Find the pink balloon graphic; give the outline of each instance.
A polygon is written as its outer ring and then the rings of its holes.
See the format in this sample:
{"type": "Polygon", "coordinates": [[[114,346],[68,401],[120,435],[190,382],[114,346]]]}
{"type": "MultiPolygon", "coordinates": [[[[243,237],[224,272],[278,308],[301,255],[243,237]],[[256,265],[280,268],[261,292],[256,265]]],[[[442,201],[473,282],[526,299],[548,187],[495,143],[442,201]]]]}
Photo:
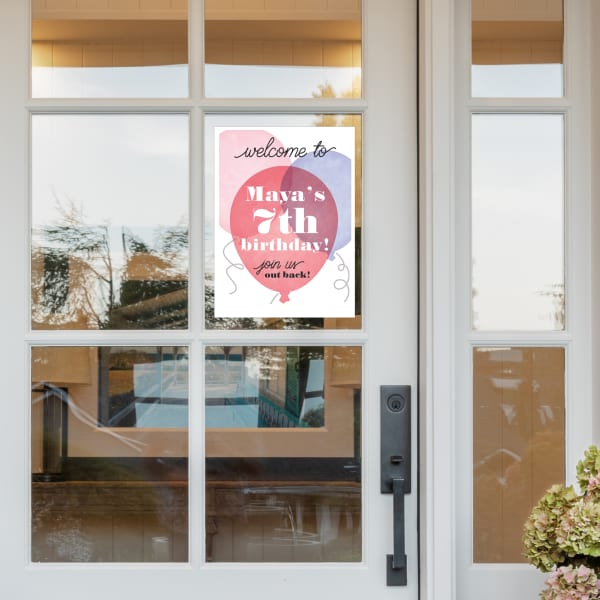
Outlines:
{"type": "Polygon", "coordinates": [[[235,195],[230,212],[230,228],[234,244],[242,262],[251,274],[261,285],[280,293],[280,302],[287,302],[291,292],[308,284],[320,271],[328,257],[336,236],[338,221],[336,203],[328,189],[318,177],[302,169],[280,166],[267,168],[256,173],[243,183],[235,195]]]}
{"type": "Polygon", "coordinates": [[[291,159],[277,156],[277,149],[283,149],[282,143],[269,132],[261,130],[240,130],[224,130],[219,136],[219,225],[230,233],[228,216],[235,195],[242,184],[254,173],[271,166],[290,165],[291,159]]]}

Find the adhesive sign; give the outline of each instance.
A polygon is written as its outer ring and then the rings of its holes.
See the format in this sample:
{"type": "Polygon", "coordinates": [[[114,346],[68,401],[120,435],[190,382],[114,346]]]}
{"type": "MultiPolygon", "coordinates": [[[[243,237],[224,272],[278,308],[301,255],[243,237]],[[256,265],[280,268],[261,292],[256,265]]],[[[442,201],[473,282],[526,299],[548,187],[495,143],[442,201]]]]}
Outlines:
{"type": "Polygon", "coordinates": [[[315,127],[227,128],[218,127],[215,131],[216,158],[215,213],[215,317],[352,317],[355,313],[355,240],[354,236],[355,210],[355,140],[353,127],[315,127]]]}

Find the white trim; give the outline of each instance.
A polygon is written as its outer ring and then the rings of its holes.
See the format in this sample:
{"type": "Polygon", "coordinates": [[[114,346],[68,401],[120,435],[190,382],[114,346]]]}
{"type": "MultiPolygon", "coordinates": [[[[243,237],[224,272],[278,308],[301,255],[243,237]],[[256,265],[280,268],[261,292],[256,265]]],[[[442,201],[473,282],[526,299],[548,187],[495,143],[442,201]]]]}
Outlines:
{"type": "Polygon", "coordinates": [[[15,346],[10,340],[22,340],[28,325],[28,262],[26,249],[28,245],[28,204],[27,189],[23,184],[27,179],[28,151],[27,136],[29,116],[23,107],[28,94],[29,46],[27,38],[20,39],[16,45],[14,31],[24,30],[28,18],[28,2],[3,3],[0,24],[0,71],[4,82],[10,81],[12,85],[3,85],[2,96],[3,109],[0,113],[0,129],[3,141],[0,145],[0,178],[3,200],[0,204],[0,233],[5,259],[3,275],[4,295],[12,294],[17,301],[11,304],[12,312],[2,314],[2,339],[6,341],[0,345],[0,363],[3,369],[2,386],[2,435],[0,441],[3,456],[16,458],[4,461],[3,470],[4,491],[0,496],[0,529],[11,542],[0,544],[0,561],[3,581],[8,573],[21,571],[27,557],[29,522],[26,499],[29,493],[28,474],[30,470],[28,448],[22,444],[28,437],[28,406],[19,401],[29,385],[25,346],[22,341],[15,346]]]}
{"type": "Polygon", "coordinates": [[[587,446],[594,441],[593,420],[589,417],[593,412],[592,389],[593,362],[592,347],[592,326],[593,315],[592,296],[592,205],[591,182],[592,171],[591,150],[591,75],[591,8],[594,3],[588,0],[566,2],[566,53],[565,86],[567,92],[568,110],[565,117],[565,144],[566,166],[565,173],[566,219],[565,243],[566,325],[565,337],[571,336],[568,355],[566,388],[567,408],[567,444],[566,453],[568,482],[575,481],[575,466],[587,446]]]}
{"type": "Polygon", "coordinates": [[[420,375],[421,419],[421,594],[424,599],[451,599],[455,597],[454,532],[454,353],[454,237],[453,148],[454,128],[454,2],[450,0],[421,0],[420,5],[420,63],[421,189],[421,371],[420,375]]]}

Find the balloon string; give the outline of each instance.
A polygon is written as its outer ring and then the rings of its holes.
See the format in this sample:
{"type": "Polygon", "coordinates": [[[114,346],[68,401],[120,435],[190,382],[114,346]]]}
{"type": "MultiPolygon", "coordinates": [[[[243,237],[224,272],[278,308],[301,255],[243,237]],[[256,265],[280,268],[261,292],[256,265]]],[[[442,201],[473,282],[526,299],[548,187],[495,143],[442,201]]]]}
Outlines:
{"type": "Polygon", "coordinates": [[[238,287],[235,281],[229,272],[232,268],[243,271],[244,267],[243,263],[234,263],[226,254],[227,249],[230,244],[235,243],[233,239],[223,247],[222,254],[223,256],[229,264],[225,271],[227,276],[235,288],[230,293],[231,296],[237,292],[238,287]]]}
{"type": "Polygon", "coordinates": [[[340,253],[335,253],[335,257],[341,261],[341,264],[337,266],[338,271],[345,272],[345,279],[343,276],[340,278],[335,280],[333,284],[335,290],[347,290],[346,297],[343,302],[347,302],[350,294],[350,288],[349,284],[350,276],[350,271],[343,259],[339,254],[340,253]]]}

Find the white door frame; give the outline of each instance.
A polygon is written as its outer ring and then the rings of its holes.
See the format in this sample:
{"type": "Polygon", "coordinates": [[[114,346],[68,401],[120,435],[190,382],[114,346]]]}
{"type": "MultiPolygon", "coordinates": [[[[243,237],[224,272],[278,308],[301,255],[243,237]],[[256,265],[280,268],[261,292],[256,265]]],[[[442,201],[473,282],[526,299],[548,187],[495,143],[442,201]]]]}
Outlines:
{"type": "Polygon", "coordinates": [[[454,441],[453,412],[455,382],[454,363],[454,220],[453,166],[454,116],[454,0],[421,0],[420,5],[420,225],[420,314],[420,433],[421,575],[421,597],[430,600],[455,597],[454,538],[454,441]]]}

